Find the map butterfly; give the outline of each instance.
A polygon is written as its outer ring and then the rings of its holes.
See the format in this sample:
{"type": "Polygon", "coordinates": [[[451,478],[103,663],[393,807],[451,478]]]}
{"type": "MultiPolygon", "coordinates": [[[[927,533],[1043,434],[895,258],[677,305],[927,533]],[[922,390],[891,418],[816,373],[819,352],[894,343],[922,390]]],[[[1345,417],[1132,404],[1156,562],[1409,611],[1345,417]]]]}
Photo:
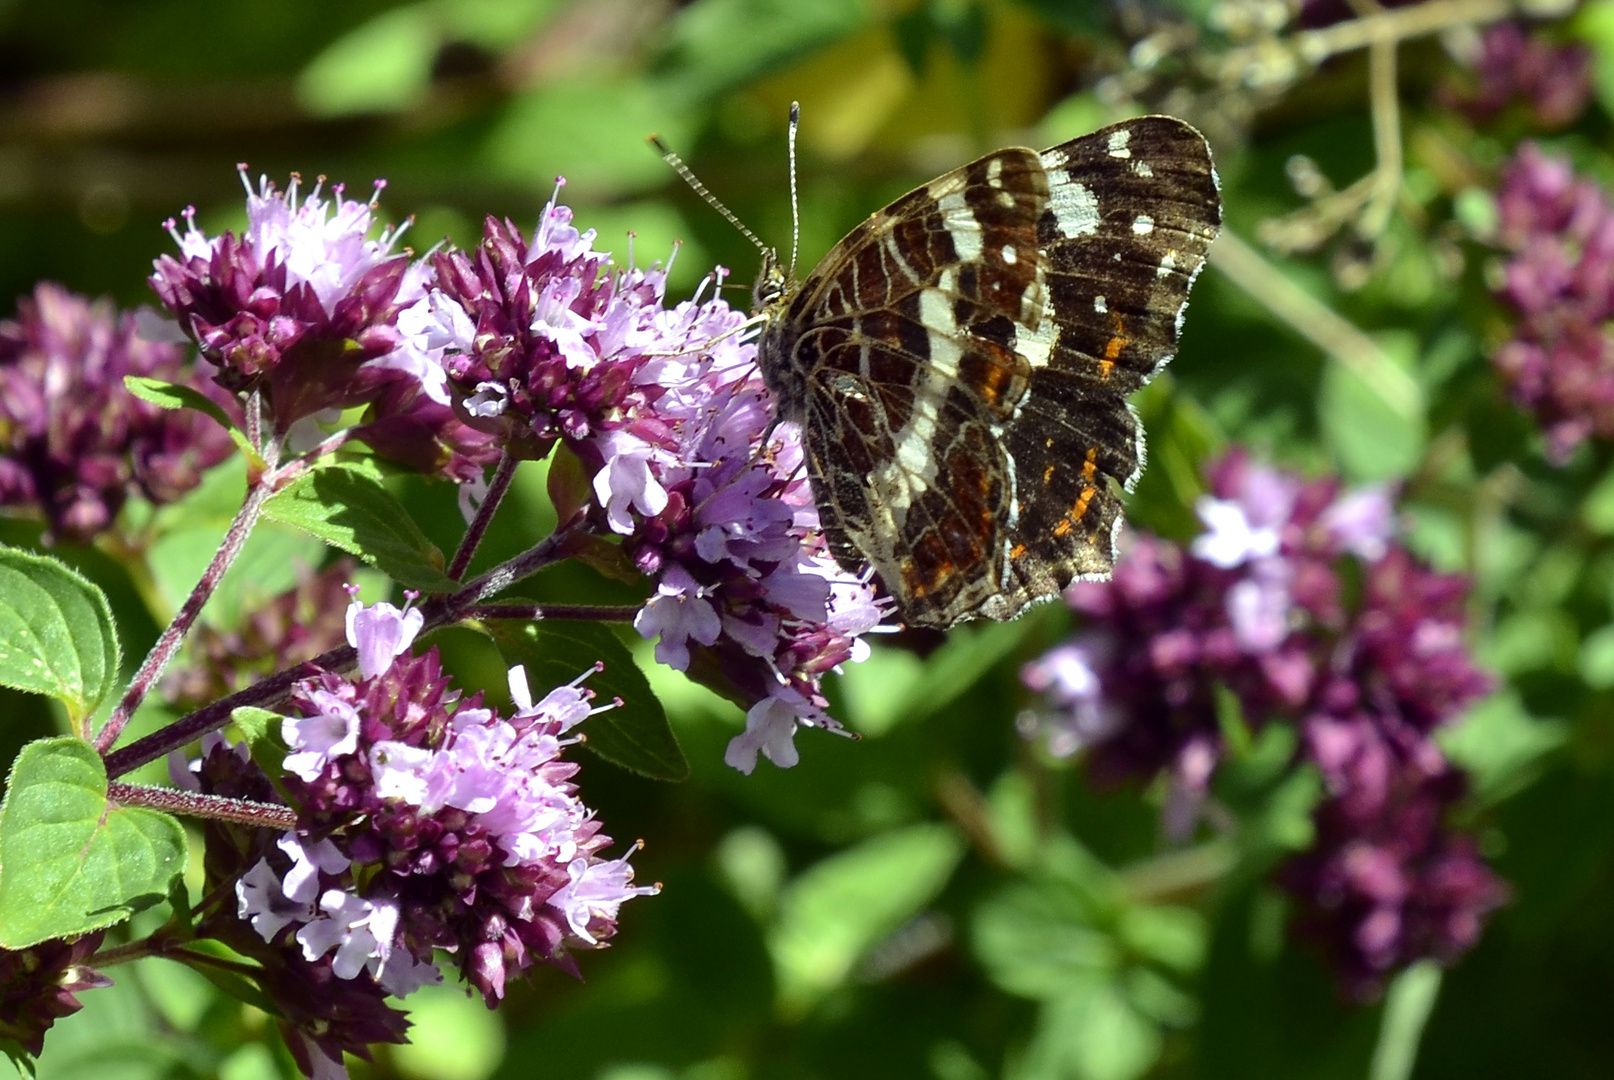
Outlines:
{"type": "Polygon", "coordinates": [[[909,625],[944,628],[972,618],[1009,619],[1081,578],[1109,576],[1122,514],[1118,488],[1130,491],[1144,465],[1143,431],[1126,398],[1156,375],[1175,352],[1190,289],[1222,222],[1219,185],[1205,139],[1188,124],[1161,115],[1119,123],[1044,151],[1008,147],[951,171],[878,211],[837,244],[799,285],[768,250],[753,299],[765,318],[757,359],[781,418],[800,425],[808,474],[832,554],[846,569],[872,565],[909,625]]]}
{"type": "Polygon", "coordinates": [[[1144,467],[1143,427],[1126,400],[1173,357],[1190,290],[1223,221],[1219,186],[1205,138],[1178,118],[1146,115],[1045,150],[1001,149],[911,191],[857,227],[798,285],[767,251],[754,302],[767,317],[756,358],[782,418],[801,425],[809,476],[833,557],[847,569],[872,564],[909,625],[947,627],[971,618],[1011,618],[1078,579],[1110,575],[1120,526],[1120,488],[1130,491],[1144,467]]]}

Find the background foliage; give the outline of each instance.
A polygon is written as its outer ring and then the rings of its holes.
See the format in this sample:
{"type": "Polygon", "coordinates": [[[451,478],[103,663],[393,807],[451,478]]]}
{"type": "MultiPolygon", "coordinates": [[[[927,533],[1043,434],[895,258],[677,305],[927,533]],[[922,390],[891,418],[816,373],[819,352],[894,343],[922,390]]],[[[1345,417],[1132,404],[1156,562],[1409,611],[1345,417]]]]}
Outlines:
{"type": "MultiPolygon", "coordinates": [[[[1257,743],[1230,768],[1216,794],[1247,822],[1233,846],[1170,847],[1159,836],[1160,789],[1097,790],[1017,735],[1014,717],[1033,703],[1016,671],[1068,627],[1064,609],[883,649],[836,684],[837,712],[863,741],[802,735],[800,766],[743,777],[721,764],[740,711],[641,657],[691,762],[691,780],[663,786],[589,760],[581,782],[615,835],[647,839],[637,872],[666,891],[629,909],[611,951],[583,957],[584,984],[543,968],[495,1015],[450,990],[414,997],[415,1044],[381,1055],[372,1074],[469,1080],[533,1074],[623,1080],[785,1077],[1401,1077],[1607,1076],[1614,1044],[1606,1013],[1614,981],[1614,542],[1614,454],[1595,440],[1555,467],[1528,419],[1508,403],[1487,357],[1508,327],[1487,289],[1486,223],[1496,168],[1532,125],[1515,113],[1479,126],[1439,102],[1461,70],[1436,37],[1410,41],[1401,53],[1405,192],[1376,246],[1352,235],[1282,258],[1256,242],[1295,238],[1270,223],[1297,208],[1295,154],[1342,188],[1376,164],[1364,55],[1348,54],[1296,83],[1207,79],[1212,45],[1129,83],[1128,42],[1168,15],[1205,33],[1247,5],[1187,1],[1157,10],[1065,0],[696,0],[499,0],[246,4],[13,0],[0,6],[0,297],[22,295],[42,278],[138,305],[152,257],[170,245],[157,223],[193,202],[209,232],[234,223],[241,201],[233,168],[345,180],[355,192],[384,175],[387,212],[414,214],[413,242],[474,244],[485,212],[529,226],[561,173],[579,224],[645,264],[682,241],[670,294],[686,293],[718,261],[748,280],[756,253],[670,176],[642,140],[657,130],[756,231],[781,247],[789,237],[783,117],[800,99],[803,266],[869,212],[927,177],[1002,144],[1051,145],[1146,104],[1189,117],[1214,140],[1232,234],[1254,246],[1256,263],[1215,261],[1198,286],[1180,356],[1140,404],[1150,428],[1152,467],[1128,511],[1132,521],[1177,539],[1193,534],[1199,463],[1232,440],[1307,471],[1404,481],[1410,544],[1438,567],[1474,576],[1473,629],[1481,661],[1507,682],[1445,740],[1476,778],[1469,823],[1514,896],[1455,970],[1412,969],[1375,1005],[1342,1002],[1321,962],[1284,938],[1285,902],[1261,877],[1276,852],[1305,844],[1307,790],[1267,782],[1288,748],[1257,743]]],[[[277,1076],[285,1070],[254,1015],[186,970],[143,960],[51,1032],[42,1077],[277,1076]]],[[[55,549],[110,596],[128,657],[142,655],[211,552],[232,509],[226,477],[166,510],[142,577],[93,546],[55,549]]],[[[1585,6],[1552,31],[1591,46],[1598,104],[1546,143],[1596,178],[1614,178],[1614,4],[1585,6]]],[[[296,582],[296,567],[325,558],[321,544],[266,524],[210,615],[218,626],[296,582]]],[[[507,555],[554,522],[537,469],[524,474],[481,560],[507,555]]],[[[0,691],[0,757],[61,727],[41,699],[0,691]]],[[[503,666],[481,639],[446,632],[437,639],[462,683],[502,694],[503,666]]],[[[445,551],[460,530],[452,492],[404,481],[397,490],[445,551]]],[[[628,587],[567,567],[546,574],[539,599],[632,602],[628,587]]],[[[0,540],[36,545],[37,524],[0,521],[0,540]]]]}

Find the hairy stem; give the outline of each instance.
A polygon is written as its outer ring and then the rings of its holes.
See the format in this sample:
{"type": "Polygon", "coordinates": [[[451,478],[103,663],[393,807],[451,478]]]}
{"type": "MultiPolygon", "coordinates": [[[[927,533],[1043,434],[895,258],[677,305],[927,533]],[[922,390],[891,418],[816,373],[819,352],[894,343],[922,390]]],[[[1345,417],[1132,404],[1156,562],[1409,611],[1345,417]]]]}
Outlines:
{"type": "Polygon", "coordinates": [[[435,625],[442,625],[442,614],[451,612],[458,618],[480,601],[493,597],[517,582],[568,557],[567,546],[575,540],[586,517],[580,512],[537,545],[477,577],[456,593],[423,606],[428,625],[433,625],[434,615],[440,619],[435,625]]]}
{"type": "Polygon", "coordinates": [[[120,804],[152,808],[175,814],[281,830],[293,828],[296,824],[296,813],[288,807],[176,789],[132,785],[114,781],[108,785],[108,799],[120,804]]]}
{"type": "Polygon", "coordinates": [[[461,580],[468,567],[512,481],[519,461],[506,451],[502,454],[490,482],[486,496],[463,536],[447,571],[447,576],[454,581],[461,580]]]}
{"type": "Polygon", "coordinates": [[[155,643],[133,678],[124,696],[95,740],[96,749],[104,755],[114,745],[127,723],[178,651],[184,638],[238,555],[274,488],[266,476],[250,486],[247,496],[228,529],[221,545],[189,596],[155,643]]]}
{"type": "MultiPolygon", "coordinates": [[[[339,671],[351,668],[356,661],[355,649],[346,646],[330,651],[306,663],[276,673],[239,692],[212,703],[106,757],[105,764],[109,777],[118,777],[227,724],[233,709],[245,706],[269,707],[283,699],[296,683],[322,670],[339,671]]],[[[520,580],[567,557],[567,549],[586,519],[581,513],[539,544],[473,580],[455,593],[436,597],[420,606],[424,617],[421,633],[466,619],[482,602],[520,580]]]]}
{"type": "Polygon", "coordinates": [[[268,707],[282,699],[299,680],[313,676],[321,670],[340,671],[355,665],[357,654],[352,647],[342,646],[304,663],[273,674],[236,693],[211,703],[105,757],[105,766],[109,777],[121,776],[227,724],[234,709],[247,706],[268,707]]]}

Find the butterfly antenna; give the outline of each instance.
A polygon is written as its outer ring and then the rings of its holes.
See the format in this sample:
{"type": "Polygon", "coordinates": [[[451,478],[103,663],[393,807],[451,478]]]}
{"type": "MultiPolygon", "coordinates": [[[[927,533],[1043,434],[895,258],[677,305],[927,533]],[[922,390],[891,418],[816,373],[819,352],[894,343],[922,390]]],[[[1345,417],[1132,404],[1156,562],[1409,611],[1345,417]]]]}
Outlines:
{"type": "Polygon", "coordinates": [[[796,139],[800,116],[799,103],[793,101],[790,106],[788,132],[788,148],[792,218],[792,249],[789,267],[790,278],[794,278],[799,248],[799,216],[796,147],[796,139]]]}
{"type": "Polygon", "coordinates": [[[653,134],[647,139],[665,161],[694,192],[719,213],[766,256],[769,250],[756,234],[744,224],[696,177],[692,171],[657,135],[653,134]]]}

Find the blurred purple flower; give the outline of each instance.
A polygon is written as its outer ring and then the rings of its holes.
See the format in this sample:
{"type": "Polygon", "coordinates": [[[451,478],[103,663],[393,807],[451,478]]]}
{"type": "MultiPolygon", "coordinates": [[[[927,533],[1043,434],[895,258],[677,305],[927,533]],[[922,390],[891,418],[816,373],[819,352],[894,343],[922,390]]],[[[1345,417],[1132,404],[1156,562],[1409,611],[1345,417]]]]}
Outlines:
{"type": "Polygon", "coordinates": [[[1482,121],[1490,120],[1515,101],[1522,101],[1529,109],[1534,126],[1558,130],[1576,121],[1591,98],[1592,51],[1583,44],[1558,45],[1531,32],[1525,24],[1510,19],[1491,24],[1481,32],[1478,50],[1471,61],[1477,83],[1470,89],[1447,88],[1440,96],[1451,105],[1482,121]]]}
{"type": "Polygon", "coordinates": [[[133,490],[157,504],[172,501],[198,484],[203,471],[223,460],[233,450],[229,435],[213,420],[191,410],[166,410],[135,397],[123,384],[124,376],[142,376],[202,389],[222,405],[234,409],[227,395],[198,379],[179,346],[145,340],[137,334],[135,315],[117,313],[108,301],[91,302],[51,283],[40,283],[29,298],[19,300],[17,318],[0,322],[0,505],[37,506],[44,514],[51,538],[85,542],[107,529],[133,490]]]}
{"type": "Polygon", "coordinates": [[[192,709],[242,689],[263,676],[310,660],[345,642],[344,610],[349,598],[345,589],[360,565],[356,559],[344,555],[317,573],[305,572],[296,587],[244,613],[238,626],[223,630],[204,621],[194,627],[186,647],[186,661],[173,667],[163,683],[164,696],[172,702],[192,709]]]}
{"type": "Polygon", "coordinates": [[[1548,457],[1560,465],[1586,437],[1614,437],[1614,358],[1608,338],[1608,320],[1614,316],[1614,212],[1603,190],[1591,180],[1576,177],[1567,161],[1547,157],[1533,144],[1525,143],[1503,170],[1498,194],[1499,242],[1510,253],[1498,295],[1517,314],[1513,337],[1498,349],[1493,360],[1517,404],[1533,414],[1546,435],[1548,457]]]}
{"type": "Polygon", "coordinates": [[[1299,924],[1322,936],[1349,993],[1369,994],[1392,970],[1424,955],[1448,961],[1473,943],[1484,917],[1506,893],[1466,840],[1445,828],[1445,811],[1462,794],[1462,779],[1429,735],[1492,688],[1462,643],[1466,581],[1427,570],[1396,542],[1389,492],[1380,486],[1342,494],[1333,481],[1307,481],[1256,463],[1237,450],[1210,468],[1211,492],[1196,504],[1207,530],[1186,548],[1145,535],[1135,538],[1109,582],[1078,583],[1066,595],[1087,622],[1079,636],[1025,667],[1022,681],[1043,695],[1047,711],[1022,718],[1022,729],[1045,737],[1050,751],[1063,757],[1085,747],[1089,768],[1101,781],[1168,773],[1171,787],[1161,825],[1174,840],[1191,836],[1217,764],[1225,754],[1218,694],[1231,693],[1245,722],[1256,728],[1279,720],[1300,728],[1300,757],[1319,768],[1327,793],[1317,809],[1318,843],[1284,871],[1284,880],[1304,903],[1299,924]],[[1347,605],[1340,564],[1357,559],[1360,585],[1347,605]]]}

